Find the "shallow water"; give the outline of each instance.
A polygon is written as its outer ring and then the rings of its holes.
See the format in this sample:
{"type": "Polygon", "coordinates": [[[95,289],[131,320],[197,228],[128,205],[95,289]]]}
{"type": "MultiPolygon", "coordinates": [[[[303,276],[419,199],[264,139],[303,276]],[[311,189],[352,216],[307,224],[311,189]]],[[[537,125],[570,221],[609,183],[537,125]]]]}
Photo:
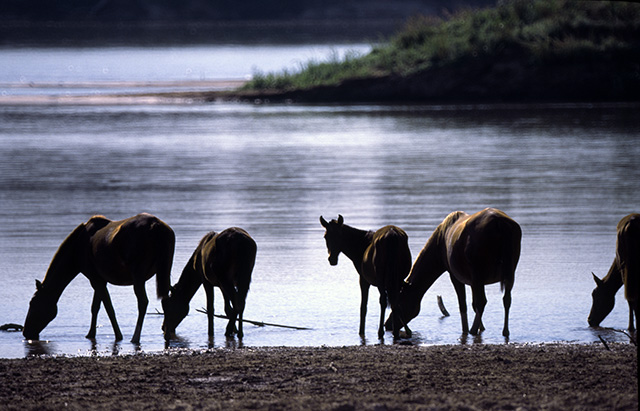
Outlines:
{"type": "MultiPolygon", "coordinates": [[[[637,107],[621,105],[492,106],[312,105],[203,104],[199,105],[37,106],[0,106],[0,276],[6,285],[0,289],[0,323],[23,323],[36,279],[42,279],[59,244],[72,229],[95,213],[117,220],[146,210],[173,226],[177,236],[172,282],[176,282],[193,249],[206,232],[238,225],[248,230],[258,243],[258,254],[245,315],[246,319],[310,328],[301,330],[245,325],[244,346],[334,346],[378,343],[376,326],[379,313],[377,292],[371,289],[365,341],[358,336],[359,289],[356,271],[344,255],[337,267],[329,267],[319,215],[334,219],[340,212],[349,225],[370,229],[393,223],[407,230],[414,259],[437,224],[452,210],[476,211],[488,206],[501,208],[522,225],[522,252],[516,275],[511,314],[511,342],[585,342],[627,339],[622,333],[586,326],[593,284],[590,272],[605,275],[615,253],[615,227],[621,216],[638,211],[640,178],[637,107]]],[[[84,339],[89,326],[92,291],[88,281],[79,275],[63,293],[56,319],[41,333],[42,343],[25,343],[19,333],[0,333],[0,357],[20,357],[31,353],[70,354],[105,354],[164,350],[154,280],[147,283],[150,304],[139,347],[129,343],[137,315],[132,287],[109,287],[125,341],[115,344],[107,316],[102,310],[96,342],[84,339]]],[[[487,286],[486,331],[478,338],[462,338],[454,290],[445,274],[424,297],[420,316],[411,323],[416,344],[502,343],[502,303],[499,285],[487,286]],[[451,316],[442,319],[435,296],[442,295],[451,316]]],[[[224,338],[225,320],[216,319],[215,340],[207,340],[205,315],[195,310],[206,305],[202,289],[191,302],[191,313],[178,328],[176,347],[202,348],[240,344],[224,338]]],[[[616,307],[602,325],[621,329],[627,326],[627,307],[621,292],[616,307]]],[[[221,294],[216,290],[216,312],[223,312],[221,294]]],[[[389,333],[384,342],[393,343],[389,333]]]]}

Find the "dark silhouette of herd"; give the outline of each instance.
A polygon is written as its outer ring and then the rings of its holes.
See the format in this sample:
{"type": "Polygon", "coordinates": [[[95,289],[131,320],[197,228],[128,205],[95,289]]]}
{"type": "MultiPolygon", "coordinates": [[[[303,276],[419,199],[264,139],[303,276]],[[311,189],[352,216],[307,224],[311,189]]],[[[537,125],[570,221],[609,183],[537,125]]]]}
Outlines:
{"type": "MultiPolygon", "coordinates": [[[[243,314],[256,256],[256,243],[244,229],[233,227],[219,233],[211,232],[203,237],[185,266],[177,283],[170,286],[170,274],[174,255],[175,237],[173,230],[157,217],[144,213],[119,221],[112,221],[102,216],[95,216],[77,227],[62,243],[53,258],[42,283],[36,279],[36,291],[30,302],[22,333],[27,340],[38,340],[40,333],[57,315],[57,303],[63,291],[80,272],[88,278],[94,291],[91,307],[91,323],[87,338],[95,339],[98,310],[103,303],[118,341],[123,339],[106,285],[133,285],[138,304],[138,319],[131,341],[138,344],[148,303],[145,282],[156,274],[157,296],[162,302],[164,313],[163,332],[167,342],[175,337],[176,328],[189,312],[189,303],[200,286],[204,287],[207,298],[208,335],[213,337],[214,287],[220,288],[228,321],[225,336],[243,338],[243,314]]],[[[320,222],[326,231],[324,236],[331,265],[337,265],[339,253],[344,253],[353,263],[359,275],[361,294],[359,334],[364,337],[368,295],[370,285],[377,287],[380,295],[380,318],[377,335],[382,339],[385,331],[385,312],[388,305],[392,307],[387,326],[397,339],[403,326],[407,335],[411,335],[408,323],[419,314],[421,301],[427,290],[447,270],[458,297],[463,333],[475,335],[483,331],[482,315],[486,304],[485,285],[499,282],[504,293],[503,300],[505,313],[503,335],[509,337],[509,311],[516,267],[519,259],[522,233],[519,225],[502,211],[490,207],[471,215],[458,211],[451,213],[435,229],[412,266],[407,233],[392,224],[375,231],[360,230],[345,224],[342,216],[327,222],[321,215],[320,222]],[[475,315],[471,329],[468,325],[465,289],[466,284],[472,289],[472,305],[475,315]]],[[[608,274],[601,280],[593,274],[596,284],[588,322],[590,326],[597,327],[613,308],[617,291],[624,285],[629,308],[629,330],[638,329],[638,300],[640,265],[640,214],[631,214],[621,219],[617,227],[616,255],[608,274]]]]}

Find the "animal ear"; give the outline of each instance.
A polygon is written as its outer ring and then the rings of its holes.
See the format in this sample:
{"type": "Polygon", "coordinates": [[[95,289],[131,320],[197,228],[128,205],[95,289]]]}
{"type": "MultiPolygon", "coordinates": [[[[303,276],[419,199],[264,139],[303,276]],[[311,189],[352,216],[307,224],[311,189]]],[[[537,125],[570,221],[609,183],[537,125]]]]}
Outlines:
{"type": "Polygon", "coordinates": [[[38,280],[36,279],[35,281],[36,285],[36,289],[39,290],[42,288],[42,283],[38,280]]]}
{"type": "Polygon", "coordinates": [[[320,218],[320,222],[323,227],[327,228],[328,227],[328,223],[321,215],[320,218]]]}
{"type": "Polygon", "coordinates": [[[339,214],[338,217],[338,224],[341,225],[343,224],[344,220],[343,216],[339,214]]]}
{"type": "Polygon", "coordinates": [[[603,284],[603,280],[599,279],[592,271],[592,276],[593,276],[595,283],[596,281],[597,286],[601,286],[603,284]]]}

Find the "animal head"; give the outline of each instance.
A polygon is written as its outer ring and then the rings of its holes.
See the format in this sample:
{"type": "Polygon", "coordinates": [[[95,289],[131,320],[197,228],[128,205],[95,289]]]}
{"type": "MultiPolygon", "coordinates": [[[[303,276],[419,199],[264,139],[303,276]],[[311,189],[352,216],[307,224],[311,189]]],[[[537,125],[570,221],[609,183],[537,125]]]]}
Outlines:
{"type": "Polygon", "coordinates": [[[412,283],[405,282],[402,287],[398,299],[399,302],[398,307],[400,316],[403,322],[407,324],[414,318],[418,316],[421,306],[422,295],[412,283]]]}
{"type": "Polygon", "coordinates": [[[596,286],[592,293],[592,307],[588,317],[588,322],[591,327],[598,327],[607,315],[613,310],[615,303],[615,293],[607,292],[604,287],[604,282],[592,273],[596,286]]]}
{"type": "Polygon", "coordinates": [[[189,311],[189,306],[188,302],[185,304],[177,299],[173,291],[172,291],[169,296],[162,299],[162,303],[164,314],[164,320],[162,325],[162,329],[166,340],[168,340],[175,337],[175,330],[180,323],[187,315],[189,311]]]}
{"type": "Polygon", "coordinates": [[[29,340],[38,340],[40,332],[57,316],[57,302],[47,291],[45,287],[40,281],[36,280],[36,291],[31,299],[23,330],[23,336],[29,340]]]}
{"type": "Polygon", "coordinates": [[[338,265],[338,257],[341,251],[341,233],[344,221],[343,217],[339,215],[337,220],[334,219],[328,222],[320,215],[320,220],[321,224],[326,230],[324,237],[329,255],[328,259],[331,266],[338,265]]]}

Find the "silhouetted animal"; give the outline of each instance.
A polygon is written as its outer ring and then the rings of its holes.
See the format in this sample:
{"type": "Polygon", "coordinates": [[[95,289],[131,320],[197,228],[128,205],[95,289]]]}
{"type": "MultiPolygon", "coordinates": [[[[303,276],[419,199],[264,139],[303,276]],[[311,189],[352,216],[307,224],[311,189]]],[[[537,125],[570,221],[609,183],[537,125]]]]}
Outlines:
{"type": "Polygon", "coordinates": [[[615,294],[624,284],[625,288],[625,296],[629,305],[629,324],[628,328],[632,331],[638,329],[638,303],[640,268],[640,214],[634,213],[626,216],[619,221],[617,228],[616,255],[607,275],[601,281],[596,275],[592,274],[597,286],[592,293],[593,304],[588,317],[589,326],[597,327],[612,310],[615,304],[615,294]],[[636,319],[636,324],[634,329],[634,312],[636,319]]]}
{"type": "Polygon", "coordinates": [[[177,283],[171,290],[170,296],[162,300],[165,318],[162,327],[166,340],[175,337],[175,329],[188,313],[189,309],[189,302],[202,284],[207,295],[208,336],[213,336],[214,300],[214,286],[219,287],[223,295],[225,306],[225,312],[229,320],[226,329],[225,336],[232,336],[236,331],[239,338],[243,338],[243,313],[250,284],[256,256],[257,247],[255,242],[246,231],[240,228],[228,228],[218,234],[211,232],[204,236],[195,250],[185,267],[177,283]],[[234,324],[238,317],[238,329],[234,324]]]}
{"type": "Polygon", "coordinates": [[[517,223],[500,210],[488,208],[471,215],[458,211],[449,214],[435,230],[418,256],[405,283],[400,294],[400,307],[402,320],[407,323],[419,314],[421,300],[426,292],[443,272],[448,271],[458,297],[461,316],[463,334],[469,332],[468,326],[465,285],[471,285],[475,317],[470,333],[474,335],[483,330],[482,315],[486,304],[485,285],[500,282],[504,295],[503,299],[505,314],[503,333],[505,337],[509,335],[508,318],[515,270],[520,256],[521,238],[521,228],[517,223]]]}
{"type": "Polygon", "coordinates": [[[328,222],[321,216],[320,221],[326,231],[324,236],[329,254],[329,264],[337,265],[340,252],[344,253],[347,257],[351,259],[360,277],[361,299],[359,334],[364,337],[365,319],[370,285],[376,286],[380,293],[380,322],[377,335],[382,338],[384,334],[384,316],[388,301],[392,307],[393,335],[397,339],[401,327],[405,326],[408,335],[410,331],[395,314],[400,288],[411,267],[411,255],[408,243],[408,235],[401,229],[393,225],[386,226],[374,232],[361,230],[345,225],[343,217],[339,215],[338,220],[332,220],[328,222]]]}
{"type": "Polygon", "coordinates": [[[63,291],[78,274],[82,273],[89,279],[94,292],[91,310],[92,316],[90,329],[87,338],[95,338],[97,317],[102,301],[104,305],[113,327],[116,340],[122,340],[122,334],[119,328],[107,288],[107,283],[118,285],[133,285],[138,302],[138,317],[132,341],[138,344],[148,301],[144,283],[155,274],[157,282],[157,297],[161,298],[167,296],[170,285],[170,275],[174,252],[175,236],[171,228],[155,216],[143,213],[120,221],[112,221],[102,216],[94,216],[85,223],[79,225],[63,242],[56,253],[42,283],[36,279],[36,292],[31,300],[23,331],[24,337],[31,340],[37,340],[41,331],[54,319],[57,313],[57,303],[63,291]]]}

